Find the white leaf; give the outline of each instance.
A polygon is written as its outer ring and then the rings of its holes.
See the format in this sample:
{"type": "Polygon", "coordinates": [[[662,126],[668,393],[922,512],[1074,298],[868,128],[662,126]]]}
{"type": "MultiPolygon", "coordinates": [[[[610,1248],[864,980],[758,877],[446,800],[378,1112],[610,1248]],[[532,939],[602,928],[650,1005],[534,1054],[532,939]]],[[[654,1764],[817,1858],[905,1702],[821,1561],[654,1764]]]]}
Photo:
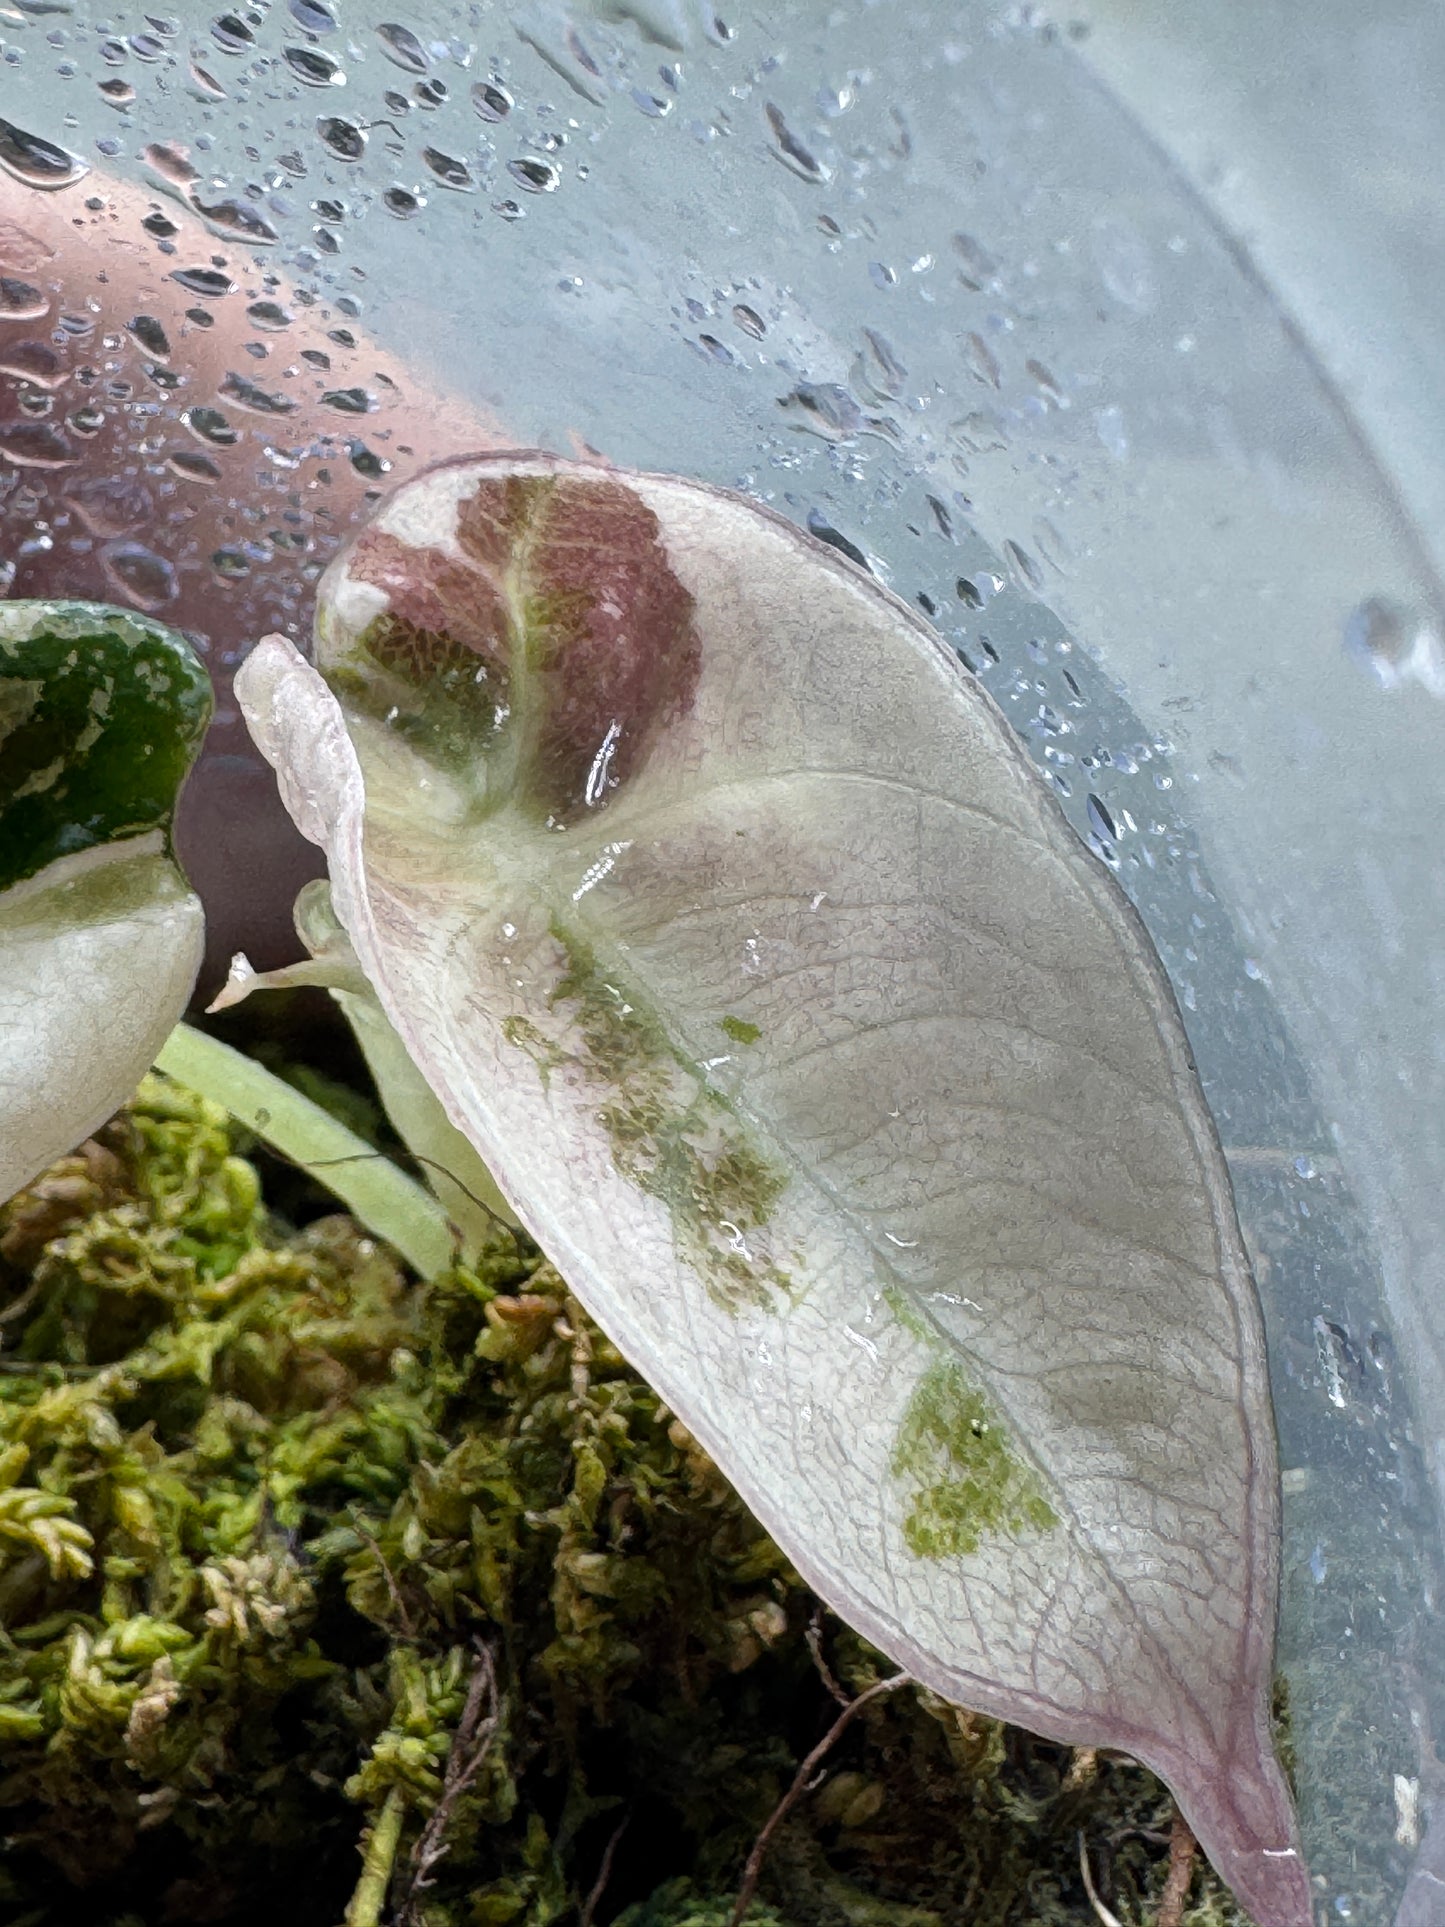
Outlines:
{"type": "Polygon", "coordinates": [[[336,911],[406,1048],[572,1287],[703,1443],[821,1596],[913,1675],[956,1701],[1074,1743],[1125,1748],[1163,1774],[1216,1865],[1264,1927],[1305,1927],[1310,1895],[1267,1717],[1279,1542],[1277,1480],[1260,1319],[1217,1143],[1163,971],[1114,880],[1077,840],[996,710],[911,610],[822,545],[740,498],[679,481],[520,455],[445,466],[397,494],[322,583],[316,672],[280,637],[261,644],[237,678],[242,704],[302,829],[328,851],[336,911]]]}

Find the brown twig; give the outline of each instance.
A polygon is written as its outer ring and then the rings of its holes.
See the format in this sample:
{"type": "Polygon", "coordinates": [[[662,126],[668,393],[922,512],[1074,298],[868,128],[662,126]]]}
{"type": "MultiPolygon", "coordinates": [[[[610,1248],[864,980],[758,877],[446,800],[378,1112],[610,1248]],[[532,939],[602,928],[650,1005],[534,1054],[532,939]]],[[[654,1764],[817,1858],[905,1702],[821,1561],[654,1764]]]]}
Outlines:
{"type": "Polygon", "coordinates": [[[805,1636],[815,1667],[831,1697],[841,1706],[846,1707],[851,1704],[848,1694],[839,1683],[829,1667],[822,1651],[822,1606],[816,1604],[805,1636]]]}
{"type": "Polygon", "coordinates": [[[847,1703],[829,1730],[801,1763],[792,1783],[759,1833],[746,1864],[729,1927],[741,1927],[753,1899],[771,1840],[783,1821],[815,1783],[816,1770],[846,1728],[870,1703],[912,1681],[908,1674],[900,1672],[873,1685],[847,1703]]]}
{"type": "Polygon", "coordinates": [[[500,1711],[494,1659],[490,1648],[478,1640],[477,1655],[463,1709],[447,1755],[441,1795],[411,1853],[411,1878],[397,1917],[401,1927],[417,1919],[417,1901],[424,1890],[432,1884],[433,1870],[448,1850],[446,1835],[455,1807],[483,1765],[499,1723],[500,1711]]]}
{"type": "Polygon", "coordinates": [[[632,1816],[629,1811],[622,1819],[613,1832],[605,1848],[596,1878],[579,1912],[579,1927],[591,1927],[596,1908],[600,1902],[610,1877],[615,1853],[619,1842],[628,1827],[632,1816]]]}
{"type": "Polygon", "coordinates": [[[1180,1927],[1184,1907],[1195,1869],[1195,1837],[1182,1815],[1176,1809],[1170,1838],[1168,1871],[1157,1914],[1156,1927],[1180,1927]]]}

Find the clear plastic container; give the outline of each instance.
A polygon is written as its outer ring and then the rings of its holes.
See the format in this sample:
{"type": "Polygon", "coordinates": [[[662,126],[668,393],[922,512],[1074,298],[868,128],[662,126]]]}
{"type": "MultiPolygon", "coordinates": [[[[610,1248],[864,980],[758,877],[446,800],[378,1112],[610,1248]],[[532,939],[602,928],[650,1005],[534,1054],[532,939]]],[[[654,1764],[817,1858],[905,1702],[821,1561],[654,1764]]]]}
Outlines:
{"type": "MultiPolygon", "coordinates": [[[[1032,7],[646,0],[471,4],[304,0],[180,20],[50,0],[0,8],[1,273],[23,288],[60,263],[90,396],[13,369],[0,426],[0,525],[13,593],[108,591],[206,634],[219,675],[261,626],[303,628],[309,580],[366,495],[429,456],[488,438],[605,456],[746,489],[862,560],[950,637],[1024,735],[1071,816],[1138,904],[1176,986],[1231,1165],[1268,1319],[1284,1472],[1286,1543],[1279,1663],[1289,1686],[1303,1824],[1322,1917],[1368,1922],[1445,1920],[1445,1791],[1432,1735],[1445,1730],[1445,1649],[1437,1607],[1445,1462],[1445,955],[1442,364],[1445,264],[1438,223],[1445,36],[1427,0],[1179,9],[1102,0],[1051,17],[1032,7]],[[179,305],[161,356],[131,311],[119,260],[179,305]],[[99,465],[142,491],[148,511],[90,486],[99,465]],[[16,238],[51,223],[34,274],[16,238]]],[[[269,866],[280,917],[296,879],[275,869],[269,816],[249,846],[234,811],[258,792],[231,714],[213,792],[232,812],[225,862],[269,866]]]]}

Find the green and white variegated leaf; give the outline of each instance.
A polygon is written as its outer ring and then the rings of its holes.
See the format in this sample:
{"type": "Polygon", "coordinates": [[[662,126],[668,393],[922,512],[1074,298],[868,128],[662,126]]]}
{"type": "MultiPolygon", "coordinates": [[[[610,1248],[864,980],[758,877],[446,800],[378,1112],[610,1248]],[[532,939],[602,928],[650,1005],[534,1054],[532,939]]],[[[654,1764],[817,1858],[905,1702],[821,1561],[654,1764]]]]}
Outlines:
{"type": "Polygon", "coordinates": [[[7,1198],[101,1123],[131,1094],[185,1007],[200,963],[203,935],[202,908],[169,854],[169,826],[176,793],[198,747],[211,710],[210,680],[182,638],[159,625],[99,604],[14,602],[0,605],[0,1198],[7,1198]]]}
{"type": "Polygon", "coordinates": [[[445,466],[397,493],[321,584],[315,671],[280,637],[261,643],[237,681],[245,711],[302,831],[328,851],[335,907],[406,1048],[579,1296],[707,1447],[822,1597],[911,1673],[954,1700],[1062,1739],[1132,1751],[1168,1779],[1209,1854],[1264,1927],[1304,1927],[1310,1896],[1267,1715],[1277,1570],[1276,1470],[1260,1320],[1219,1151],[1162,969],[1114,880],[1075,838],[991,702],[912,611],[838,556],[740,497],[675,480],[518,455],[445,466]]]}

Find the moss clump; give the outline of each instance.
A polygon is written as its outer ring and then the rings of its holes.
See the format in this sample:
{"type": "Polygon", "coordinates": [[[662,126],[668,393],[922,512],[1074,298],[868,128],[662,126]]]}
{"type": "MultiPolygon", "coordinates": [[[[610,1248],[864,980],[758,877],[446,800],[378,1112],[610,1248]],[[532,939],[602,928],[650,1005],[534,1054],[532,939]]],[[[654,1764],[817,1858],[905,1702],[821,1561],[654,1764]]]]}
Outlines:
{"type": "MultiPolygon", "coordinates": [[[[344,1218],[288,1233],[266,1215],[246,1148],[218,1111],[176,1086],[150,1078],[129,1110],[0,1213],[0,1916],[28,1927],[149,1927],[262,1920],[275,1927],[539,1927],[586,1918],[603,1927],[720,1927],[754,1836],[837,1710],[823,1667],[850,1693],[875,1680],[884,1663],[816,1604],[689,1435],[587,1320],[536,1250],[502,1232],[477,1264],[420,1287],[344,1218]]],[[[850,1725],[819,1786],[776,1834],[749,1927],[1027,1927],[1092,1919],[1077,1868],[1082,1831],[1102,1893],[1125,1923],[1151,1919],[1167,1863],[1168,1797],[1143,1770],[1061,1750],[910,1691],[883,1696],[850,1725]]],[[[1202,1871],[1188,1922],[1239,1919],[1202,1871]]]]}

